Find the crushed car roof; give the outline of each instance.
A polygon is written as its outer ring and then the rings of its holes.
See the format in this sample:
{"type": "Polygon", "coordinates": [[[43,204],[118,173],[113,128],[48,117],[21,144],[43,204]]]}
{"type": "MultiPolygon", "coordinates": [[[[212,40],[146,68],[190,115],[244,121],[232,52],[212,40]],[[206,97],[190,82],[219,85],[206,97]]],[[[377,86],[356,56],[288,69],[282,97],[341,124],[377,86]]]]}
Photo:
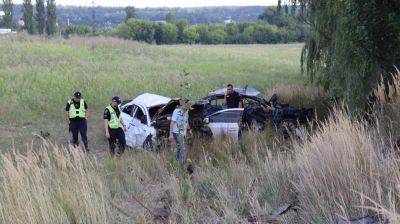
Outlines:
{"type": "MultiPolygon", "coordinates": [[[[235,91],[242,95],[263,98],[263,95],[257,90],[251,87],[246,87],[242,88],[234,88],[235,91]]],[[[224,95],[226,91],[226,88],[222,88],[212,92],[210,92],[209,96],[216,95],[224,95]]]]}
{"type": "Polygon", "coordinates": [[[167,103],[172,99],[167,97],[149,93],[145,93],[140,95],[135,98],[129,103],[127,104],[135,104],[145,106],[146,108],[150,108],[156,106],[167,104],[167,103]]]}

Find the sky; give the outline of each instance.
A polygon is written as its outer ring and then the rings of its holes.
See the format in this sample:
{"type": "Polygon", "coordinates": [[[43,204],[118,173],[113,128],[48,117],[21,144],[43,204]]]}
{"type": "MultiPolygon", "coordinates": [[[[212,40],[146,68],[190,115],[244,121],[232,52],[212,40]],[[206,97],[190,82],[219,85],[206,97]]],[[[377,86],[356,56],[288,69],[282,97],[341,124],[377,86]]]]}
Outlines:
{"type": "MultiPolygon", "coordinates": [[[[277,4],[277,0],[95,0],[96,6],[110,6],[117,7],[134,6],[138,8],[151,7],[191,7],[214,6],[236,6],[271,5],[277,4]]],[[[56,0],[57,5],[62,5],[85,6],[91,6],[93,0],[56,0]]],[[[20,4],[23,0],[14,0],[14,3],[20,4]]]]}

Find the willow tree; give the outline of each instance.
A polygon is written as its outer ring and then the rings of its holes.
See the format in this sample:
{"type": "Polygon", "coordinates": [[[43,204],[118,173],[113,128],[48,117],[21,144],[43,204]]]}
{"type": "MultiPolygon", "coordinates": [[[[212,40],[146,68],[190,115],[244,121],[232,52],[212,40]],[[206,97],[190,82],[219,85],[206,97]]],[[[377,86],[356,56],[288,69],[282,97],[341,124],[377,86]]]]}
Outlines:
{"type": "Polygon", "coordinates": [[[350,0],[337,1],[333,0],[316,1],[312,0],[298,0],[296,4],[300,5],[307,23],[312,27],[302,53],[302,68],[308,75],[311,82],[321,85],[336,99],[345,100],[353,112],[360,112],[366,108],[373,90],[377,85],[382,75],[386,82],[390,82],[391,73],[395,71],[395,66],[400,67],[400,2],[391,0],[370,0],[366,1],[350,0]]]}

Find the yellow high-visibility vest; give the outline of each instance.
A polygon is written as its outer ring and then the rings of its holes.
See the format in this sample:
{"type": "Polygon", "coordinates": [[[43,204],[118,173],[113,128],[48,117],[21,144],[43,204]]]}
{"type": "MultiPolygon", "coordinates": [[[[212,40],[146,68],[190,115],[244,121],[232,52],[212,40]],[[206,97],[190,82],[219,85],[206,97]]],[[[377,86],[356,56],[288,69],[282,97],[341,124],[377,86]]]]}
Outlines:
{"type": "Polygon", "coordinates": [[[75,108],[75,106],[72,100],[69,100],[68,103],[70,104],[69,113],[69,118],[71,118],[71,119],[79,117],[80,118],[84,118],[86,117],[86,113],[85,104],[83,99],[80,100],[80,105],[79,109],[77,108],[75,108]]]}
{"type": "Polygon", "coordinates": [[[121,124],[119,116],[118,117],[114,109],[111,105],[107,106],[106,109],[108,109],[110,113],[110,120],[108,121],[108,125],[111,129],[115,129],[122,128],[122,124],[121,124]]]}

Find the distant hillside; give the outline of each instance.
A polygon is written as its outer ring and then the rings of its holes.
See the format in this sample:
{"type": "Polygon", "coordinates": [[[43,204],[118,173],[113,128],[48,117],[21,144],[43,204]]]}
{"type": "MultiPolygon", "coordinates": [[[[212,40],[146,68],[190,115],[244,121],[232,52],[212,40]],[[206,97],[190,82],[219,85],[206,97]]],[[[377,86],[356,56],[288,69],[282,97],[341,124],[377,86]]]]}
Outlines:
{"type": "MultiPolygon", "coordinates": [[[[244,22],[257,20],[258,16],[264,11],[265,7],[263,6],[249,6],[247,7],[212,7],[190,8],[149,8],[139,9],[138,15],[140,19],[147,19],[155,21],[161,20],[165,20],[165,15],[168,13],[172,13],[178,18],[184,18],[188,20],[190,24],[207,23],[222,23],[226,20],[231,19],[238,22],[244,22]]],[[[58,12],[58,21],[60,25],[66,24],[69,18],[70,24],[81,24],[92,25],[92,8],[88,7],[72,7],[58,6],[57,10],[58,12]]],[[[97,27],[102,27],[115,26],[123,22],[125,17],[125,12],[123,7],[96,7],[96,23],[97,27]]],[[[21,5],[15,5],[14,9],[15,13],[15,18],[18,19],[22,17],[21,9],[21,5]]]]}

